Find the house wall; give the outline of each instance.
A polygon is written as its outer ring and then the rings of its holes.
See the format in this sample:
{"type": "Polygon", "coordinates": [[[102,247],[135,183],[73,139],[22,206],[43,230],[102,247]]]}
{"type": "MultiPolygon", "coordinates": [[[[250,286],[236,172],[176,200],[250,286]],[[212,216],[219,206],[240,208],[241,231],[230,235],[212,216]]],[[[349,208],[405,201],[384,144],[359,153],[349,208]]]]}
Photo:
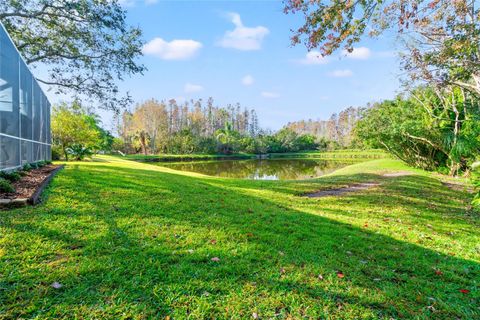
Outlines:
{"type": "Polygon", "coordinates": [[[50,116],[51,106],[47,98],[27,66],[4,28],[0,22],[0,170],[6,170],[18,168],[25,164],[45,160],[51,160],[51,143],[50,116]]]}

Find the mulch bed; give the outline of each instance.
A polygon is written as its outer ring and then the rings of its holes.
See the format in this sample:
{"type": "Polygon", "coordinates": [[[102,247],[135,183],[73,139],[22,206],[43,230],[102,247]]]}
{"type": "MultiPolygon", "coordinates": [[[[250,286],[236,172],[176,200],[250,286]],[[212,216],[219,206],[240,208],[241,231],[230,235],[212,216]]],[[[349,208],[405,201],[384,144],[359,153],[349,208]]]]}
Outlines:
{"type": "Polygon", "coordinates": [[[8,199],[12,200],[17,199],[30,199],[34,195],[37,190],[50,175],[61,166],[51,164],[37,169],[33,169],[29,171],[18,181],[12,183],[13,188],[15,189],[15,193],[8,193],[0,192],[0,199],[8,199]]]}

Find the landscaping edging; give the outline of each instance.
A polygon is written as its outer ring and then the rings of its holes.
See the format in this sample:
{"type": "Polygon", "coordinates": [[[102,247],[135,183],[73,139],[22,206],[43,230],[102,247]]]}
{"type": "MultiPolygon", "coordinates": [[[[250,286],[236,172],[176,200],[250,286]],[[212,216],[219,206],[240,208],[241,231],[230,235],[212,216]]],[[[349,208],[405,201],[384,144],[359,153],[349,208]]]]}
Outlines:
{"type": "Polygon", "coordinates": [[[41,202],[41,195],[44,190],[56,174],[59,171],[64,168],[65,165],[59,165],[58,167],[51,171],[49,175],[43,180],[32,195],[28,198],[3,199],[0,199],[0,208],[22,207],[28,205],[35,205],[41,202]]]}
{"type": "Polygon", "coordinates": [[[34,193],[30,198],[28,198],[27,202],[32,205],[38,204],[41,200],[41,198],[40,197],[43,191],[56,174],[59,171],[64,168],[65,165],[61,165],[55,169],[51,172],[49,176],[47,176],[34,193]]]}

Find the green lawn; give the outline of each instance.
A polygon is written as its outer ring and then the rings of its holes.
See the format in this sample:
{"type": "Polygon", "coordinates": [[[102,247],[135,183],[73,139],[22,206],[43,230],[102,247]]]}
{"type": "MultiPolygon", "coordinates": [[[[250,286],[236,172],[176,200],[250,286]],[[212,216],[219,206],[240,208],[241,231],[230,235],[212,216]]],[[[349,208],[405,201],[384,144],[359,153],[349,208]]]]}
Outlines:
{"type": "Polygon", "coordinates": [[[40,206],[0,212],[0,318],[61,318],[98,319],[191,318],[247,318],[410,319],[480,319],[480,220],[478,214],[469,208],[470,195],[465,192],[452,190],[441,184],[442,176],[412,170],[415,175],[385,178],[382,173],[411,170],[398,161],[389,159],[375,160],[349,166],[330,176],[308,181],[277,182],[224,179],[180,172],[152,165],[103,156],[91,162],[71,163],[56,177],[47,191],[45,203],[40,206]],[[382,186],[342,196],[311,199],[300,196],[305,192],[345,185],[353,181],[380,181],[382,186]],[[52,288],[54,282],[61,283],[61,288],[52,288]]]}
{"type": "Polygon", "coordinates": [[[274,158],[288,157],[289,158],[311,158],[334,159],[378,159],[391,158],[385,151],[373,149],[369,150],[345,149],[346,150],[326,151],[309,151],[293,153],[273,153],[269,155],[274,158]]]}

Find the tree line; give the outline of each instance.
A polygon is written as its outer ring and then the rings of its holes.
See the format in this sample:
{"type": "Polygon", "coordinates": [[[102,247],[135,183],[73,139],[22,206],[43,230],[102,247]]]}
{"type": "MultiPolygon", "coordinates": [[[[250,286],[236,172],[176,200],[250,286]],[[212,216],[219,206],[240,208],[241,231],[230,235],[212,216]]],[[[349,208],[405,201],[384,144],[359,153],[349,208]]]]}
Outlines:
{"type": "Polygon", "coordinates": [[[277,131],[266,130],[260,127],[258,117],[254,109],[243,108],[239,103],[222,107],[215,105],[214,100],[210,98],[205,102],[201,99],[178,104],[175,100],[163,101],[151,99],[139,104],[131,111],[125,111],[116,118],[117,128],[117,137],[103,128],[99,116],[76,100],[71,104],[63,103],[53,108],[52,117],[52,133],[55,159],[72,157],[78,159],[99,152],[120,152],[126,154],[142,154],[146,155],[165,154],[190,154],[194,153],[217,154],[249,153],[254,154],[297,152],[317,150],[321,151],[350,148],[360,146],[354,135],[354,127],[366,108],[358,108],[350,107],[332,116],[327,120],[305,120],[289,123],[277,131]]]}
{"type": "Polygon", "coordinates": [[[123,153],[134,153],[153,154],[164,153],[179,154],[202,153],[219,153],[228,154],[240,152],[253,153],[280,152],[290,152],[316,149],[323,143],[316,137],[310,134],[302,134],[286,128],[274,133],[260,128],[257,114],[254,109],[243,108],[239,103],[222,107],[215,104],[213,97],[205,101],[201,99],[188,101],[180,104],[175,100],[161,101],[153,99],[138,104],[133,111],[125,111],[118,118],[118,130],[121,143],[118,147],[123,153]]]}
{"type": "Polygon", "coordinates": [[[254,154],[297,152],[317,150],[323,151],[358,146],[353,134],[353,129],[365,108],[356,108],[350,107],[337,114],[333,114],[328,120],[308,120],[289,123],[276,132],[260,128],[258,116],[254,109],[243,108],[239,103],[223,107],[215,105],[214,100],[210,98],[205,101],[201,99],[178,104],[175,100],[163,101],[151,99],[139,104],[131,111],[125,111],[116,117],[117,138],[103,128],[99,116],[90,109],[86,108],[77,100],[70,104],[63,103],[53,108],[52,117],[53,147],[55,159],[72,157],[78,159],[99,152],[120,152],[126,154],[142,154],[147,155],[164,154],[190,154],[194,153],[217,154],[249,153],[254,154]]]}
{"type": "Polygon", "coordinates": [[[293,122],[289,122],[285,127],[286,128],[292,130],[298,134],[307,134],[315,136],[318,139],[323,139],[328,145],[328,149],[350,148],[356,146],[357,142],[355,141],[354,130],[357,121],[361,118],[366,107],[348,107],[337,114],[337,113],[332,114],[328,120],[314,120],[310,119],[293,122]]]}

